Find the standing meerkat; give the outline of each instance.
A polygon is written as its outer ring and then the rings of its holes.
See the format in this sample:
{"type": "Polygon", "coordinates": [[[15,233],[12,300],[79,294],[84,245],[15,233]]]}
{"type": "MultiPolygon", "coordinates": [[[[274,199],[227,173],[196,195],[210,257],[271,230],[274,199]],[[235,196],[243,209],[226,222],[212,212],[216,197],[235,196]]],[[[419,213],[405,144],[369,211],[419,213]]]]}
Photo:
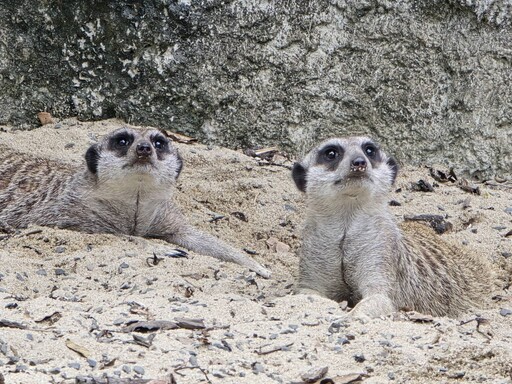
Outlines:
{"type": "Polygon", "coordinates": [[[375,317],[406,309],[437,316],[454,316],[481,302],[483,295],[491,289],[492,268],[490,263],[467,254],[444,242],[427,227],[417,223],[403,223],[400,229],[388,208],[388,192],[395,180],[398,170],[397,164],[393,158],[386,155],[370,138],[364,137],[333,138],[323,142],[293,166],[292,175],[298,189],[306,193],[306,216],[299,270],[298,293],[314,293],[338,301],[346,300],[353,309],[350,314],[355,316],[364,315],[375,317]]]}
{"type": "Polygon", "coordinates": [[[177,178],[182,168],[182,161],[177,150],[159,130],[140,130],[121,128],[109,134],[99,143],[91,146],[85,154],[86,166],[81,169],[49,160],[33,159],[12,150],[4,145],[0,146],[2,153],[0,161],[0,224],[16,227],[25,227],[30,224],[71,229],[91,233],[104,233],[134,235],[150,238],[159,238],[199,253],[245,266],[264,277],[270,277],[270,272],[254,260],[213,236],[202,232],[187,223],[172,197],[177,178]]]}

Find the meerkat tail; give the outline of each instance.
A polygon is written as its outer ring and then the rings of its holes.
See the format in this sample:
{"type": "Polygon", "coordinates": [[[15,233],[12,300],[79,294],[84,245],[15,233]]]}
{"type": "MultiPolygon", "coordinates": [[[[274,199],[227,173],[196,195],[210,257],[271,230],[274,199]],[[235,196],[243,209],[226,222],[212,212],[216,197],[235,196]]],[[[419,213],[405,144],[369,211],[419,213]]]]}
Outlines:
{"type": "Polygon", "coordinates": [[[168,236],[166,241],[182,246],[197,253],[216,258],[222,261],[232,262],[248,268],[264,278],[270,278],[271,272],[249,256],[243,254],[239,251],[215,237],[190,226],[181,232],[168,236]]]}

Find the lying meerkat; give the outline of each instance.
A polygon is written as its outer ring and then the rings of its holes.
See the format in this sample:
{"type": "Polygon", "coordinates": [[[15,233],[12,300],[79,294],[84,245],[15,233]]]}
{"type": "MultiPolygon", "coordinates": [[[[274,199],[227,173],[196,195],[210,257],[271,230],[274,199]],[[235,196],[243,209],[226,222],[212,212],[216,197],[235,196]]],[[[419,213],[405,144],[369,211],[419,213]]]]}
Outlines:
{"type": "Polygon", "coordinates": [[[50,160],[34,159],[16,152],[4,145],[0,146],[2,154],[0,161],[0,223],[13,227],[25,227],[30,224],[71,229],[91,233],[123,234],[162,239],[199,253],[245,266],[264,277],[270,277],[270,272],[251,258],[213,236],[202,232],[187,223],[183,215],[172,199],[173,189],[182,168],[182,161],[177,150],[159,130],[140,130],[121,128],[109,134],[99,143],[91,146],[85,154],[86,166],[80,169],[50,160]]]}
{"type": "Polygon", "coordinates": [[[492,268],[490,263],[467,254],[441,240],[430,228],[418,223],[404,223],[400,229],[388,208],[388,191],[394,182],[398,171],[398,166],[394,159],[386,155],[369,137],[348,137],[324,141],[305,156],[303,160],[294,165],[292,175],[297,187],[306,194],[306,216],[300,260],[298,293],[314,293],[338,301],[346,300],[353,309],[350,314],[376,317],[389,314],[402,308],[438,316],[455,316],[470,307],[479,304],[484,294],[491,289],[492,268]]]}

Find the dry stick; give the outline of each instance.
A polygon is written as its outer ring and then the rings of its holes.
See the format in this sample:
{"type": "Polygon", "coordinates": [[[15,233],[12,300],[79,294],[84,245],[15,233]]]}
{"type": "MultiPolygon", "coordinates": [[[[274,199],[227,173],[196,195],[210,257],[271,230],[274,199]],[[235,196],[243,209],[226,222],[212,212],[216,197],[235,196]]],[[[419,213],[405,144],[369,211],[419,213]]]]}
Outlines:
{"type": "Polygon", "coordinates": [[[187,369],[199,369],[203,374],[208,382],[209,383],[211,384],[212,383],[208,377],[207,374],[204,369],[199,366],[193,366],[191,367],[186,366],[182,367],[179,367],[174,369],[174,372],[181,375],[181,376],[185,376],[177,372],[179,371],[187,369]]]}
{"type": "Polygon", "coordinates": [[[274,347],[266,351],[264,351],[260,350],[264,347],[260,347],[260,348],[259,352],[258,350],[254,351],[259,355],[266,355],[275,352],[283,350],[283,348],[287,348],[293,345],[294,343],[295,342],[291,342],[291,343],[274,347]]]}

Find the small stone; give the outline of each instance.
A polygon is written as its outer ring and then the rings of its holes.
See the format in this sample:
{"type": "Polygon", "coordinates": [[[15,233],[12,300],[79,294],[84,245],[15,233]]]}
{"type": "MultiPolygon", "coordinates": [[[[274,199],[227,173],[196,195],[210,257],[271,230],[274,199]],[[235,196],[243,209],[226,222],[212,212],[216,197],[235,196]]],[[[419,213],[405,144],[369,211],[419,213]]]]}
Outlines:
{"type": "Polygon", "coordinates": [[[28,370],[28,367],[26,365],[20,364],[15,366],[15,372],[24,372],[28,370]]]}
{"type": "Polygon", "coordinates": [[[512,315],[512,310],[504,308],[503,307],[500,311],[500,315],[505,316],[507,316],[512,315]]]}
{"type": "Polygon", "coordinates": [[[132,286],[130,282],[126,282],[122,284],[120,288],[120,289],[124,290],[126,289],[130,289],[132,286]]]}
{"type": "Polygon", "coordinates": [[[315,367],[311,369],[305,373],[301,375],[302,380],[303,380],[307,383],[314,383],[321,379],[326,375],[328,371],[328,367],[326,366],[324,367],[315,367]]]}
{"type": "Polygon", "coordinates": [[[509,207],[504,210],[506,213],[507,213],[512,215],[512,207],[509,207]]]}
{"type": "Polygon", "coordinates": [[[506,258],[508,258],[512,256],[512,253],[510,252],[502,252],[502,256],[506,258]]]}
{"type": "Polygon", "coordinates": [[[390,380],[395,380],[396,377],[394,372],[388,372],[388,374],[387,375],[390,380]]]}
{"type": "Polygon", "coordinates": [[[25,281],[25,277],[21,274],[20,273],[16,273],[16,277],[19,281],[23,282],[25,281]]]}
{"type": "Polygon", "coordinates": [[[261,363],[257,362],[258,363],[254,363],[252,366],[253,373],[257,374],[262,373],[266,370],[265,369],[261,363]]]}
{"type": "Polygon", "coordinates": [[[61,372],[61,368],[57,367],[56,367],[54,368],[53,368],[49,371],[51,375],[52,374],[59,374],[61,372]]]}
{"type": "Polygon", "coordinates": [[[131,372],[131,368],[127,365],[123,365],[122,367],[122,371],[128,374],[131,372]]]}
{"type": "Polygon", "coordinates": [[[357,354],[353,356],[355,357],[354,358],[356,362],[361,363],[365,361],[366,359],[364,355],[362,354],[357,354]]]}
{"type": "Polygon", "coordinates": [[[118,267],[121,269],[125,269],[129,268],[129,264],[128,264],[125,262],[124,262],[118,267]]]}
{"type": "Polygon", "coordinates": [[[36,274],[42,276],[47,276],[47,274],[46,270],[42,269],[40,269],[36,271],[36,274]]]}
{"type": "Polygon", "coordinates": [[[88,365],[92,368],[95,368],[97,365],[97,361],[93,359],[87,359],[87,361],[88,365]]]}
{"type": "Polygon", "coordinates": [[[68,367],[73,368],[77,370],[79,370],[81,366],[80,363],[76,362],[72,362],[68,364],[68,367]]]}
{"type": "Polygon", "coordinates": [[[34,340],[34,338],[32,334],[27,334],[26,336],[27,340],[32,341],[34,340]]]}
{"type": "Polygon", "coordinates": [[[57,246],[54,251],[56,253],[64,253],[66,250],[67,249],[63,246],[57,246]]]}
{"type": "Polygon", "coordinates": [[[143,367],[139,366],[134,366],[133,369],[134,372],[142,376],[145,374],[145,371],[143,367]]]}
{"type": "Polygon", "coordinates": [[[65,270],[60,268],[58,268],[54,270],[56,276],[65,276],[66,274],[65,270]]]}
{"type": "Polygon", "coordinates": [[[194,367],[197,367],[198,365],[198,363],[197,356],[192,356],[194,355],[190,356],[189,360],[189,364],[194,367]]]}
{"type": "Polygon", "coordinates": [[[270,335],[269,338],[271,340],[277,339],[278,335],[279,334],[274,333],[270,335]]]}
{"type": "Polygon", "coordinates": [[[350,344],[350,340],[345,337],[339,337],[337,341],[336,340],[336,344],[342,344],[340,345],[350,344]]]}
{"type": "Polygon", "coordinates": [[[225,378],[225,374],[224,374],[220,371],[214,370],[212,373],[213,376],[219,378],[225,378]]]}

